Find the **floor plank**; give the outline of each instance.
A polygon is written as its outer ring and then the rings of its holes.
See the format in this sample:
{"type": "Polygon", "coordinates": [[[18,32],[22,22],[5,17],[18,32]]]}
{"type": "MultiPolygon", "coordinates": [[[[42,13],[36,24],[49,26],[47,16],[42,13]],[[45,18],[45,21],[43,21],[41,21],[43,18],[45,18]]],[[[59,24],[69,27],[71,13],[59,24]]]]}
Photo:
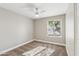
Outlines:
{"type": "Polygon", "coordinates": [[[64,46],[60,46],[52,44],[46,43],[35,41],[32,42],[27,44],[26,44],[20,47],[5,53],[5,54],[0,55],[3,56],[22,56],[22,52],[23,53],[27,51],[31,50],[36,47],[40,46],[44,46],[50,48],[55,49],[55,51],[52,55],[51,53],[51,56],[67,56],[66,48],[64,46]]]}

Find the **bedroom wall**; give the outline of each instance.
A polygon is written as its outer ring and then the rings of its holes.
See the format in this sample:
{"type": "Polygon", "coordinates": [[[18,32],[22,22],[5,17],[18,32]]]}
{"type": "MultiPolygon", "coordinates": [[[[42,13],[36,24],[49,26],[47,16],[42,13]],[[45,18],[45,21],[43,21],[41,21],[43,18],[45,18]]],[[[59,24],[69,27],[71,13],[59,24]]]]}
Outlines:
{"type": "Polygon", "coordinates": [[[64,25],[65,15],[57,15],[59,16],[55,16],[43,18],[35,20],[34,21],[34,39],[37,40],[41,40],[49,42],[53,42],[59,44],[65,45],[64,32],[64,25]],[[57,36],[53,37],[55,36],[51,37],[48,37],[47,32],[47,21],[50,20],[57,20],[62,21],[62,37],[57,36]]]}
{"type": "Polygon", "coordinates": [[[33,21],[30,19],[26,17],[19,15],[15,13],[2,8],[0,8],[0,51],[4,51],[5,50],[16,46],[22,43],[26,42],[30,40],[32,40],[33,36],[32,33],[33,35],[33,21]]]}
{"type": "Polygon", "coordinates": [[[78,56],[79,56],[79,3],[78,3],[76,4],[75,5],[75,13],[76,11],[75,20],[75,55],[78,56]]]}

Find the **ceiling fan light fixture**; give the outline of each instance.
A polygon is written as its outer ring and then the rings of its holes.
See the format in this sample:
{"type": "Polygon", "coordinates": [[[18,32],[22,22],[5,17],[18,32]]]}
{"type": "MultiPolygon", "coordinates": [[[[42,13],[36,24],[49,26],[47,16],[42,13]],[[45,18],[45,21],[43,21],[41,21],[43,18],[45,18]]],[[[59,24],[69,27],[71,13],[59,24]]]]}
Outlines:
{"type": "Polygon", "coordinates": [[[34,15],[37,17],[39,17],[39,14],[34,15]]]}
{"type": "Polygon", "coordinates": [[[38,8],[35,8],[36,13],[35,14],[36,17],[40,17],[39,16],[38,8]]]}

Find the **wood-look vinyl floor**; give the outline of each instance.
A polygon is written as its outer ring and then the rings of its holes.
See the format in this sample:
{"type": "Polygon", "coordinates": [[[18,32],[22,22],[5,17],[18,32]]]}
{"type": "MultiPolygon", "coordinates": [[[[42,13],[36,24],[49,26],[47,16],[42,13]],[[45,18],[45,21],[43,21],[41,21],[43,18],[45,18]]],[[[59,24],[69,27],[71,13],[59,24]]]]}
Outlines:
{"type": "Polygon", "coordinates": [[[23,53],[27,51],[31,50],[36,47],[41,46],[49,47],[50,48],[55,49],[55,51],[52,55],[51,53],[51,56],[67,56],[66,48],[63,46],[56,45],[52,44],[46,43],[35,41],[32,42],[27,44],[26,44],[20,47],[5,53],[1,55],[0,56],[22,56],[22,52],[23,53]]]}

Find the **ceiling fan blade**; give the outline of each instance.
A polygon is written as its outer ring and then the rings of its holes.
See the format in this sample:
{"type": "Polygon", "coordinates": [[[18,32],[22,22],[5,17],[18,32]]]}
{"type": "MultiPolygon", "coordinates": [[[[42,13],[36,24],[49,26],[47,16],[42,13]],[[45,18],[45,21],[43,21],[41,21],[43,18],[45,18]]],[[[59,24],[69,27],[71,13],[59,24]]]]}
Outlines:
{"type": "Polygon", "coordinates": [[[39,12],[42,13],[46,12],[47,11],[43,10],[41,11],[39,12]]]}
{"type": "Polygon", "coordinates": [[[45,10],[40,10],[39,6],[38,8],[36,4],[32,3],[27,3],[25,4],[24,4],[22,8],[27,9],[35,13],[36,14],[38,14],[46,12],[45,10]]]}
{"type": "Polygon", "coordinates": [[[26,7],[31,8],[35,8],[35,5],[32,3],[28,3],[27,2],[26,7]]]}
{"type": "Polygon", "coordinates": [[[28,8],[26,9],[33,8],[31,9],[35,8],[35,5],[33,3],[27,3],[22,6],[20,7],[23,8],[28,8]]]}
{"type": "Polygon", "coordinates": [[[22,6],[21,7],[21,8],[33,11],[34,13],[35,11],[35,5],[32,3],[27,3],[22,6]]]}

